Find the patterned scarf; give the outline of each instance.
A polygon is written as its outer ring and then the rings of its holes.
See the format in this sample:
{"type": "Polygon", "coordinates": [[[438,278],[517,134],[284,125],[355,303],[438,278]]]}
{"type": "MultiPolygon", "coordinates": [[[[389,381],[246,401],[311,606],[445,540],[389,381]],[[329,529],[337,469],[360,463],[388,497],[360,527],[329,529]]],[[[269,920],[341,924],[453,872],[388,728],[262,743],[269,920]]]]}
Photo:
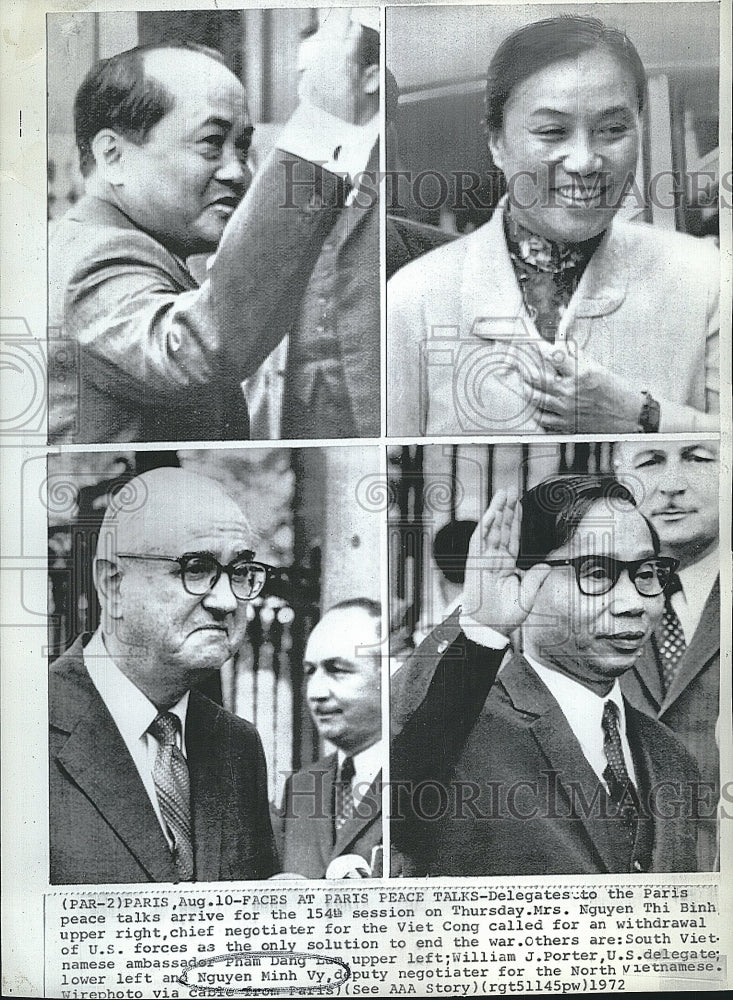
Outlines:
{"type": "Polygon", "coordinates": [[[555,341],[559,324],[576,289],[591,257],[603,239],[604,233],[578,244],[557,243],[533,233],[514,218],[507,203],[504,214],[504,229],[510,255],[526,309],[542,337],[549,342],[555,341]]]}

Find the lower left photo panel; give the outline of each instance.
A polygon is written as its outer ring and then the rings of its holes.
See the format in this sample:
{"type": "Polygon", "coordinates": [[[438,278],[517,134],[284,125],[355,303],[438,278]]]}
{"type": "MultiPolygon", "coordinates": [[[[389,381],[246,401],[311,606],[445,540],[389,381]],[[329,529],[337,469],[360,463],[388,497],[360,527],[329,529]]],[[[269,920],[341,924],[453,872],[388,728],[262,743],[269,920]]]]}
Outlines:
{"type": "Polygon", "coordinates": [[[380,473],[378,447],[67,453],[48,456],[50,883],[56,885],[309,878],[382,877],[381,773],[383,753],[380,685],[383,629],[380,589],[381,507],[366,502],[380,473]]]}

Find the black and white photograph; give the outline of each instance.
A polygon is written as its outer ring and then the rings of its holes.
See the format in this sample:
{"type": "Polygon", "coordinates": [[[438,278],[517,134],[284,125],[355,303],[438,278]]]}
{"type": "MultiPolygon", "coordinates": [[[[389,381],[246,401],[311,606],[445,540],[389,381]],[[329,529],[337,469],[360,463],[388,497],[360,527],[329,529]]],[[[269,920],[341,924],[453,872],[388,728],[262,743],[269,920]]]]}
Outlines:
{"type": "Polygon", "coordinates": [[[377,449],[287,449],[75,453],[49,457],[49,580],[50,884],[241,881],[273,878],[363,878],[382,874],[380,516],[365,502],[364,479],[377,474],[377,449]]]}
{"type": "Polygon", "coordinates": [[[395,116],[387,121],[387,141],[400,168],[386,210],[407,216],[416,230],[433,229],[433,242],[414,240],[422,255],[395,268],[387,288],[387,432],[393,437],[528,434],[717,433],[719,420],[718,299],[719,292],[718,195],[729,196],[720,185],[718,137],[719,5],[714,3],[555,3],[484,6],[403,6],[387,8],[385,57],[399,94],[395,116]]]}
{"type": "Polygon", "coordinates": [[[55,444],[145,441],[356,438],[380,435],[379,218],[375,173],[379,159],[380,45],[378,8],[303,8],[59,13],[48,16],[49,294],[49,442],[55,444]]]}
{"type": "Polygon", "coordinates": [[[0,262],[0,655],[2,662],[2,996],[171,1000],[189,997],[612,995],[727,990],[733,951],[733,738],[731,470],[732,4],[713,0],[382,0],[363,6],[312,6],[305,0],[7,0],[0,8],[0,262]]]}
{"type": "Polygon", "coordinates": [[[719,860],[716,818],[721,791],[719,757],[720,583],[718,488],[720,467],[718,440],[659,438],[593,444],[396,446],[390,449],[391,725],[390,769],[392,874],[401,877],[692,872],[716,870],[719,860]]]}

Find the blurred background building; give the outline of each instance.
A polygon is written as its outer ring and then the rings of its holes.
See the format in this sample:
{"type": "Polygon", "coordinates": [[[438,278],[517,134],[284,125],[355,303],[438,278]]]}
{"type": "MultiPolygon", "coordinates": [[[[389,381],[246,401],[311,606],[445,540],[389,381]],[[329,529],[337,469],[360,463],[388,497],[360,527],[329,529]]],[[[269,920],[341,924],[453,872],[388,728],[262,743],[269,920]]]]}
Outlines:
{"type": "Polygon", "coordinates": [[[197,471],[223,483],[245,512],[255,532],[257,558],[279,569],[261,596],[248,606],[250,622],[244,648],[206,688],[205,692],[257,726],[266,752],[271,799],[279,803],[286,775],[320,756],[322,750],[305,701],[302,662],[306,640],[322,611],[344,598],[360,596],[380,600],[380,532],[385,498],[370,503],[368,488],[378,474],[378,448],[331,447],[326,449],[224,449],[135,452],[67,453],[48,457],[47,501],[49,520],[49,648],[52,661],[81,633],[96,629],[100,615],[92,578],[92,562],[101,523],[109,498],[136,474],[158,466],[178,466],[197,471]]]}
{"type": "Polygon", "coordinates": [[[320,13],[318,9],[301,7],[295,9],[199,10],[50,14],[47,18],[47,40],[49,218],[58,218],[79,196],[82,189],[73,134],[73,103],[76,92],[85,75],[95,62],[137,45],[176,40],[193,41],[219,49],[246,87],[250,112],[257,127],[253,155],[255,162],[271,148],[278,132],[296,106],[298,49],[302,39],[317,29],[320,13]]]}
{"type": "Polygon", "coordinates": [[[433,175],[438,172],[447,179],[455,172],[475,171],[485,176],[489,166],[483,126],[485,78],[489,61],[503,39],[525,24],[552,16],[567,14],[591,15],[626,32],[637,48],[648,73],[649,99],[644,117],[645,135],[636,180],[644,192],[651,176],[661,176],[655,205],[628,203],[622,211],[626,216],[701,236],[718,234],[719,140],[719,11],[717,3],[567,3],[482,6],[396,6],[387,8],[386,33],[387,66],[395,76],[400,93],[394,132],[387,137],[396,143],[400,164],[416,177],[425,172],[419,195],[423,219],[449,232],[467,232],[489,218],[497,197],[488,187],[480,190],[481,202],[489,208],[472,209],[467,199],[456,198],[456,184],[450,181],[445,206],[429,207],[440,200],[440,185],[433,175]],[[675,198],[673,176],[676,172],[683,180],[680,198],[675,198]]]}

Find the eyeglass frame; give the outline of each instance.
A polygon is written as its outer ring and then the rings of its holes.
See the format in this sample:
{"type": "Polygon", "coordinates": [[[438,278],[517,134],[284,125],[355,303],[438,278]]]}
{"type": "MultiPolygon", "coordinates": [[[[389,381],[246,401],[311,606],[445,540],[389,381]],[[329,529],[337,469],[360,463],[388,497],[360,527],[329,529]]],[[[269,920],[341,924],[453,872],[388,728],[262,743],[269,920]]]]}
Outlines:
{"type": "Polygon", "coordinates": [[[216,586],[224,572],[228,576],[230,587],[236,600],[245,603],[256,599],[262,592],[270,576],[274,571],[274,567],[253,559],[255,553],[251,550],[243,550],[241,554],[226,565],[222,564],[211,551],[202,550],[187,552],[178,557],[118,552],[115,556],[141,561],[154,561],[169,562],[178,564],[181,572],[181,582],[184,589],[190,596],[203,597],[210,593],[216,586]],[[215,565],[215,577],[212,583],[201,593],[192,592],[186,584],[185,575],[185,560],[203,556],[208,557],[215,565]],[[265,571],[265,577],[261,588],[253,595],[249,597],[240,597],[235,593],[232,583],[232,576],[233,566],[243,562],[265,571]]]}
{"type": "Polygon", "coordinates": [[[552,567],[559,566],[570,566],[574,568],[577,587],[584,596],[603,596],[609,593],[616,587],[624,570],[628,572],[630,580],[641,597],[650,598],[661,596],[665,593],[680,563],[677,558],[665,556],[653,556],[635,560],[620,560],[610,556],[587,554],[564,559],[539,559],[536,565],[544,564],[552,567]],[[580,571],[582,562],[595,559],[612,565],[615,578],[607,589],[590,593],[581,586],[580,579],[580,571]],[[644,564],[651,562],[661,563],[669,568],[669,579],[659,592],[654,594],[645,594],[640,590],[632,573],[634,567],[638,571],[644,564]]]}

